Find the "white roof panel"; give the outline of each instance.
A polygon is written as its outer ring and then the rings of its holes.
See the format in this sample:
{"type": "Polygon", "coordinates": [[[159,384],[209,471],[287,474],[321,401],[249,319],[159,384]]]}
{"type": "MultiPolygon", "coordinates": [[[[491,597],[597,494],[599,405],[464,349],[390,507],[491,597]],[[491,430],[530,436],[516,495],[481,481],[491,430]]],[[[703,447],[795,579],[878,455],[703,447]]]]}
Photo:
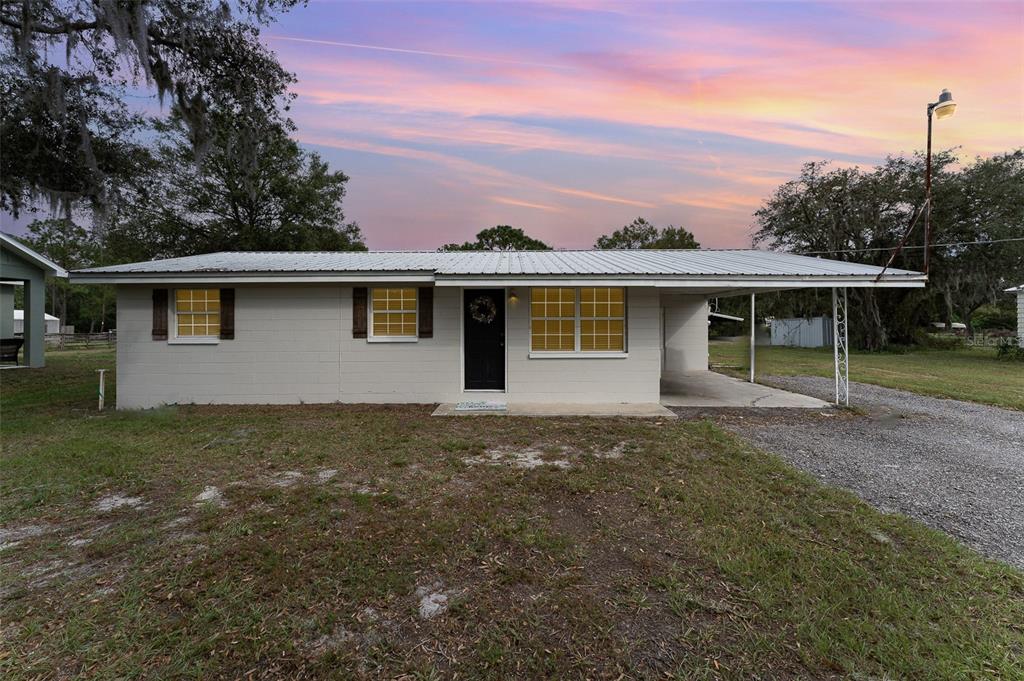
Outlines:
{"type": "MultiPolygon", "coordinates": [[[[343,274],[420,273],[440,278],[475,276],[509,277],[526,276],[695,277],[800,277],[873,277],[882,270],[876,266],[811,257],[782,252],[753,250],[696,250],[689,250],[471,251],[436,252],[432,251],[296,252],[225,252],[77,270],[75,274],[98,275],[223,274],[271,273],[304,274],[343,274]]],[[[890,268],[886,272],[885,279],[922,278],[921,273],[890,268]]]]}

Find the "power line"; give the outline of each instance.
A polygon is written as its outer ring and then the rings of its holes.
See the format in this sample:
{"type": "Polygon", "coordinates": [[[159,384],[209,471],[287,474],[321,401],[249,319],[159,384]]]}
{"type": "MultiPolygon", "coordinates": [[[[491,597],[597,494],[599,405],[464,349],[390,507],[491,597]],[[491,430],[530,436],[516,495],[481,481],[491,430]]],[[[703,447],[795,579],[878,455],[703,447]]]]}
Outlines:
{"type": "MultiPolygon", "coordinates": [[[[985,245],[1012,242],[1017,242],[1024,241],[1024,237],[979,241],[953,242],[932,244],[928,247],[943,247],[973,245],[985,245]]],[[[888,247],[879,247],[856,249],[845,249],[801,252],[798,254],[805,255],[816,255],[838,253],[848,253],[882,251],[889,251],[893,249],[893,245],[888,247]]],[[[902,250],[918,249],[922,249],[926,247],[922,245],[914,245],[912,246],[904,246],[902,250]]]]}

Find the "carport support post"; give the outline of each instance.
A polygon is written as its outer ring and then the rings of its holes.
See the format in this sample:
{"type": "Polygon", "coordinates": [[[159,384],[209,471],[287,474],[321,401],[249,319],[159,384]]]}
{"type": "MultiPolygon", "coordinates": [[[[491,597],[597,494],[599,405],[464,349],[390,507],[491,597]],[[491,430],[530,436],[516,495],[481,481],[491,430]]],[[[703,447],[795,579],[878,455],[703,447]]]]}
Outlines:
{"type": "Polygon", "coordinates": [[[756,335],[755,302],[755,294],[752,292],[750,300],[750,312],[751,324],[750,328],[751,332],[750,339],[750,376],[749,381],[755,384],[755,357],[756,335]]]}
{"type": "Polygon", "coordinates": [[[24,289],[24,324],[23,328],[24,344],[24,358],[26,366],[35,367],[45,367],[44,347],[45,339],[45,280],[41,271],[38,276],[25,280],[24,289]]]}
{"type": "Polygon", "coordinates": [[[832,288],[833,308],[834,373],[835,377],[835,402],[837,406],[844,405],[849,406],[849,369],[847,294],[847,288],[832,288]]]}

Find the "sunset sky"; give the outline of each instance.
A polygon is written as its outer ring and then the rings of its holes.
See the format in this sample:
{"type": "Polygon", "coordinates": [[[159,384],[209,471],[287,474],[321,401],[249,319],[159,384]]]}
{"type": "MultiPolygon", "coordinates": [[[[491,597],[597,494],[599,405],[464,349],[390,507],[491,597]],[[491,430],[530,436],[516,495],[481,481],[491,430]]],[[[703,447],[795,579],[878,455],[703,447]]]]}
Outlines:
{"type": "Polygon", "coordinates": [[[1005,151],[1024,143],[1024,3],[659,3],[564,2],[551,4],[312,3],[267,30],[268,43],[299,78],[294,114],[300,140],[351,176],[346,213],[361,224],[372,248],[432,248],[498,223],[514,224],[558,247],[590,247],[595,238],[641,215],[659,224],[685,225],[708,247],[749,247],[753,210],[780,183],[794,176],[805,161],[827,158],[843,164],[875,165],[888,153],[912,152],[925,146],[925,105],[948,87],[960,105],[956,116],[936,126],[937,147],[960,146],[967,157],[1005,151]]]}
{"type": "Polygon", "coordinates": [[[866,166],[925,147],[925,105],[948,87],[959,104],[956,116],[935,125],[937,148],[961,147],[965,157],[1003,152],[1024,143],[1024,2],[811,3],[613,3],[572,1],[538,4],[355,3],[313,0],[264,30],[264,38],[298,80],[292,113],[302,143],[351,176],[345,201],[347,217],[360,222],[371,248],[434,248],[445,242],[468,239],[481,228],[508,222],[560,248],[583,247],[636,217],[688,227],[706,247],[749,247],[753,210],[780,183],[795,176],[803,162],[821,159],[866,166]]]}

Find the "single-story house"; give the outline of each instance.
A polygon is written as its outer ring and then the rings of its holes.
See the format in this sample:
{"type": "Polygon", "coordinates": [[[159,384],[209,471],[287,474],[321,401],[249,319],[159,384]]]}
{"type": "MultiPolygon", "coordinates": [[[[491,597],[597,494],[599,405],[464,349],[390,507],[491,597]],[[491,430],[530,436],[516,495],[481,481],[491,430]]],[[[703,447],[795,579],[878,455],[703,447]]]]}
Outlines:
{"type": "MultiPolygon", "coordinates": [[[[59,334],[60,332],[61,323],[59,318],[44,312],[44,327],[46,335],[59,334]]],[[[21,336],[24,332],[24,310],[15,309],[13,312],[13,333],[21,336]]]]}
{"type": "Polygon", "coordinates": [[[68,272],[52,261],[9,235],[0,233],[0,341],[23,342],[14,338],[14,296],[16,286],[24,286],[24,315],[23,321],[24,363],[31,367],[41,367],[45,365],[44,347],[46,330],[45,325],[45,281],[47,276],[68,277],[68,272]]]}
{"type": "Polygon", "coordinates": [[[1016,294],[1017,310],[1017,331],[1018,343],[1020,347],[1024,347],[1024,284],[1010,288],[1005,291],[1016,294]]]}
{"type": "Polygon", "coordinates": [[[626,250],[616,251],[435,252],[226,252],[73,271],[71,281],[117,285],[117,407],[144,408],[169,403],[446,403],[498,399],[511,403],[659,403],[661,380],[707,371],[709,298],[821,286],[845,294],[845,287],[922,287],[927,278],[920,273],[796,255],[752,250],[626,250]]]}

